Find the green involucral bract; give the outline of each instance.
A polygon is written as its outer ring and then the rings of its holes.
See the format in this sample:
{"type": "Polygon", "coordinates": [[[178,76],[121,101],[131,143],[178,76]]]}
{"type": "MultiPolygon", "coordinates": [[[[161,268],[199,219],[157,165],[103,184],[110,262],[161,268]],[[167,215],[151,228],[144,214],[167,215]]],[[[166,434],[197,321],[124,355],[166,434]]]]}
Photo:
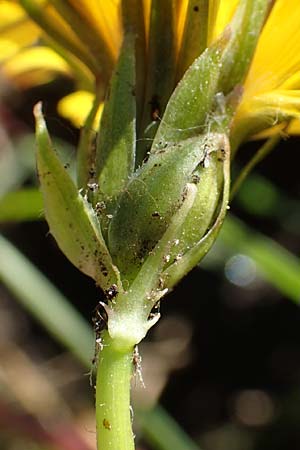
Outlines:
{"type": "Polygon", "coordinates": [[[222,57],[221,64],[221,74],[219,84],[219,90],[226,95],[230,93],[237,85],[243,82],[247,74],[260,33],[273,0],[240,0],[232,21],[229,26],[231,33],[230,39],[222,57]]]}
{"type": "MultiPolygon", "coordinates": [[[[142,307],[146,316],[157,299],[165,292],[164,287],[171,287],[203,257],[212,244],[219,230],[226,211],[229,188],[229,146],[226,132],[231,115],[217,105],[216,96],[222,67],[220,63],[230,35],[226,34],[192,64],[170,98],[150,151],[148,157],[138,169],[134,169],[136,151],[135,40],[130,32],[125,37],[110,87],[102,118],[96,151],[93,150],[92,123],[98,105],[97,98],[83,130],[78,161],[79,191],[53,150],[39,104],[35,109],[38,149],[37,160],[42,192],[44,196],[45,212],[51,231],[61,249],[75,266],[94,279],[104,291],[110,292],[111,286],[116,285],[118,296],[110,311],[117,311],[120,303],[130,308],[129,302],[142,306],[143,298],[135,302],[133,290],[139,289],[138,297],[148,297],[149,308],[142,307]],[[123,280],[125,289],[131,289],[128,296],[123,290],[123,280]],[[83,146],[86,142],[87,148],[85,161],[83,146]]],[[[110,322],[117,316],[110,313],[110,322]]]]}
{"type": "Polygon", "coordinates": [[[112,78],[100,124],[99,137],[97,146],[96,175],[98,179],[99,187],[99,200],[106,200],[117,196],[127,183],[134,170],[135,158],[136,132],[136,125],[135,70],[135,50],[134,39],[132,35],[128,34],[124,40],[117,65],[112,78]]]}
{"type": "Polygon", "coordinates": [[[51,232],[63,252],[74,265],[84,273],[93,278],[102,289],[108,289],[113,283],[121,288],[118,269],[114,265],[103,238],[96,214],[84,196],[80,193],[52,147],[41,109],[40,103],[35,106],[34,110],[36,121],[37,153],[37,168],[44,200],[45,214],[51,232]]]}
{"type": "Polygon", "coordinates": [[[162,286],[160,277],[165,263],[165,257],[169,252],[193,204],[197,191],[194,184],[188,183],[186,186],[185,197],[180,207],[171,219],[168,227],[163,235],[154,248],[149,254],[133,282],[124,293],[119,294],[118,300],[113,302],[105,308],[108,315],[108,328],[110,336],[116,339],[118,346],[131,346],[143,339],[148,331],[160,317],[160,313],[151,314],[151,310],[168,290],[162,286]]]}
{"type": "Polygon", "coordinates": [[[221,69],[221,61],[223,53],[230,36],[227,32],[211,47],[205,50],[193,63],[189,68],[175,89],[168,103],[155,137],[151,150],[152,153],[158,151],[166,145],[184,140],[191,137],[203,134],[209,129],[217,115],[211,115],[216,106],[216,93],[217,95],[221,69]]]}
{"type": "MultiPolygon", "coordinates": [[[[101,122],[97,146],[94,150],[92,124],[100,101],[97,97],[83,132],[78,160],[79,190],[63,166],[52,147],[39,104],[35,109],[38,148],[37,164],[45,206],[45,213],[52,233],[64,253],[81,271],[95,279],[103,290],[109,291],[112,285],[116,285],[120,299],[124,294],[121,279],[127,289],[144,285],[145,297],[157,288],[157,284],[170,288],[202,258],[215,240],[225,215],[228,201],[230,172],[228,135],[233,111],[232,92],[245,76],[270,0],[260,0],[257,8],[252,0],[242,0],[227,31],[192,63],[170,97],[148,153],[148,158],[135,170],[138,137],[136,127],[136,41],[132,33],[127,30],[110,86],[101,122]],[[91,185],[95,191],[88,192],[91,185]]],[[[161,296],[160,290],[153,298],[161,296]]],[[[128,299],[136,296],[131,292],[128,299]]]]}
{"type": "MultiPolygon", "coordinates": [[[[192,231],[191,236],[195,240],[192,245],[189,244],[185,252],[175,256],[173,263],[167,267],[161,275],[161,279],[165,288],[171,288],[194,267],[198,264],[201,259],[205,256],[215,241],[221,228],[223,222],[227,211],[230,192],[230,149],[229,142],[225,134],[224,136],[224,146],[221,150],[221,158],[217,157],[219,162],[223,160],[222,168],[223,170],[223,183],[222,190],[219,195],[219,205],[215,212],[212,223],[200,240],[196,241],[197,237],[196,228],[197,222],[196,222],[198,210],[193,208],[196,216],[188,217],[186,223],[186,233],[184,228],[182,231],[182,238],[181,246],[189,235],[188,233],[190,226],[192,231]]],[[[197,203],[195,201],[195,207],[197,207],[197,203]]],[[[209,189],[209,183],[206,187],[209,189]]],[[[186,243],[190,243],[188,239],[186,243]]]]}
{"type": "Polygon", "coordinates": [[[192,183],[198,188],[194,203],[173,244],[169,250],[169,254],[165,256],[167,264],[179,255],[183,254],[192,246],[200,240],[210,225],[218,209],[219,202],[223,189],[223,171],[225,140],[225,136],[217,133],[210,133],[195,138],[191,138],[168,147],[150,155],[149,159],[134,175],[120,198],[118,206],[109,226],[108,245],[114,261],[120,270],[122,278],[126,279],[129,283],[133,281],[145,260],[159,241],[168,227],[173,217],[185,199],[187,183],[192,183]]]}

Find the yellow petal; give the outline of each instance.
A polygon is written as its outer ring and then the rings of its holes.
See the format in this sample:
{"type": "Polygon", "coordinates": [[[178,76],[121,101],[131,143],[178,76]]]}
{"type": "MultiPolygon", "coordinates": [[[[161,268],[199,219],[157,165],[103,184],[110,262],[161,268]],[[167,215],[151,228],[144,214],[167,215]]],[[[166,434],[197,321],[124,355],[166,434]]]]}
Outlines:
{"type": "MultiPolygon", "coordinates": [[[[85,91],[77,91],[65,97],[59,102],[58,107],[58,111],[61,116],[71,121],[75,127],[80,128],[84,123],[91,109],[93,104],[94,96],[92,93],[85,91]]],[[[99,108],[98,112],[95,119],[94,126],[96,130],[99,124],[104,104],[102,103],[99,108]]]]}
{"type": "Polygon", "coordinates": [[[247,102],[243,102],[237,112],[235,119],[237,121],[247,116],[251,116],[260,114],[264,111],[272,111],[272,115],[276,118],[276,116],[281,117],[281,116],[298,117],[300,113],[300,90],[279,90],[265,93],[256,96],[247,102]]]}
{"type": "Polygon", "coordinates": [[[292,75],[284,82],[281,84],[280,88],[283,89],[287,90],[292,89],[290,90],[296,89],[300,89],[300,70],[297,72],[296,72],[292,75]]]}
{"type": "Polygon", "coordinates": [[[288,130],[287,123],[288,122],[281,122],[280,124],[274,125],[274,126],[252,136],[250,140],[258,140],[267,139],[273,136],[275,136],[279,134],[283,137],[284,137],[290,134],[288,130]]]}
{"type": "MultiPolygon", "coordinates": [[[[293,119],[300,120],[300,91],[296,90],[279,90],[265,93],[256,96],[241,104],[234,118],[232,125],[232,133],[233,139],[243,140],[251,134],[253,139],[258,139],[268,137],[274,134],[278,128],[281,129],[283,122],[287,122],[293,119]]],[[[293,125],[292,131],[296,132],[293,125]]],[[[288,129],[284,132],[289,133],[288,129]]]]}
{"type": "Polygon", "coordinates": [[[19,50],[19,45],[16,43],[6,39],[0,39],[0,62],[9,58],[15,55],[19,50]]]}
{"type": "Polygon", "coordinates": [[[3,63],[1,69],[2,73],[9,79],[22,86],[26,86],[31,85],[32,82],[37,83],[37,82],[42,83],[49,80],[50,75],[54,73],[70,74],[70,69],[64,60],[52,50],[46,47],[32,47],[24,50],[18,53],[12,58],[3,63]],[[29,76],[35,74],[31,83],[29,76]]]}
{"type": "Polygon", "coordinates": [[[239,0],[209,0],[209,19],[208,42],[209,44],[215,40],[223,31],[230,21],[239,2],[239,0]]]}
{"type": "Polygon", "coordinates": [[[146,41],[148,41],[149,32],[150,24],[150,16],[151,4],[151,0],[143,0],[144,18],[145,23],[145,27],[146,41]]]}
{"type": "Polygon", "coordinates": [[[67,53],[71,53],[91,70],[97,70],[99,66],[93,53],[83,40],[79,38],[75,27],[65,21],[65,17],[59,14],[49,2],[45,0],[32,0],[24,2],[32,20],[38,25],[41,34],[43,33],[59,48],[59,52],[66,54],[67,53]]]}
{"type": "Polygon", "coordinates": [[[85,21],[91,25],[92,29],[97,30],[100,34],[106,45],[114,56],[116,58],[119,50],[122,38],[122,33],[120,15],[120,0],[67,0],[77,12],[83,17],[85,21]]]}
{"type": "Polygon", "coordinates": [[[177,53],[181,47],[182,38],[185,24],[187,9],[189,1],[190,0],[182,0],[179,2],[177,2],[177,9],[176,13],[177,21],[177,53]]]}
{"type": "Polygon", "coordinates": [[[20,6],[15,3],[11,1],[2,0],[0,4],[1,20],[2,18],[1,29],[3,25],[3,24],[7,24],[12,23],[23,18],[25,14],[23,10],[20,6]]]}
{"type": "MultiPolygon", "coordinates": [[[[291,86],[295,83],[295,72],[299,72],[300,66],[300,0],[277,0],[264,28],[259,41],[250,70],[245,83],[245,92],[244,97],[251,97],[256,94],[274,89],[291,86]]],[[[296,79],[299,81],[299,74],[296,79]]]]}
{"type": "Polygon", "coordinates": [[[296,119],[292,120],[288,127],[287,126],[287,131],[288,135],[300,135],[300,119],[296,119]]]}
{"type": "Polygon", "coordinates": [[[21,7],[15,3],[7,1],[0,1],[0,15],[1,19],[0,28],[0,35],[1,39],[9,40],[22,46],[22,47],[30,44],[36,41],[40,34],[38,27],[28,18],[21,7]]]}

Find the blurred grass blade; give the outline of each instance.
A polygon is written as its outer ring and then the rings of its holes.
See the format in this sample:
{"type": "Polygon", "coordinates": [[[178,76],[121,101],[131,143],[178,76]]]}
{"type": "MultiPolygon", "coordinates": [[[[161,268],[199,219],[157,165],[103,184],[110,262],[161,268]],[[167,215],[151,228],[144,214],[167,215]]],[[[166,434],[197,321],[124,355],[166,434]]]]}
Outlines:
{"type": "Polygon", "coordinates": [[[1,141],[0,164],[0,198],[10,191],[18,188],[26,179],[31,178],[35,170],[35,159],[32,150],[35,145],[35,138],[34,134],[26,134],[12,141],[10,139],[1,125],[0,124],[1,141]]]}
{"type": "Polygon", "coordinates": [[[3,282],[14,294],[23,305],[30,313],[36,319],[65,347],[71,351],[74,356],[86,366],[90,366],[93,354],[94,344],[94,338],[91,329],[77,311],[72,307],[68,301],[30,261],[22,254],[8,241],[2,236],[0,236],[0,278],[3,282]]]}
{"type": "Polygon", "coordinates": [[[19,221],[24,221],[39,220],[43,219],[43,202],[41,193],[35,188],[28,188],[8,193],[0,199],[0,222],[19,221]]]}
{"type": "Polygon", "coordinates": [[[300,259],[295,256],[268,237],[254,231],[237,219],[232,216],[226,218],[220,236],[221,242],[229,246],[233,249],[239,252],[243,252],[255,260],[257,266],[266,280],[283,294],[298,304],[300,304],[300,259]]]}
{"type": "Polygon", "coordinates": [[[200,450],[200,449],[179,426],[172,417],[171,418],[162,407],[156,406],[155,408],[145,411],[143,410],[139,411],[138,419],[144,431],[147,442],[151,443],[156,450],[200,450]]]}
{"type": "Polygon", "coordinates": [[[277,133],[277,135],[270,137],[254,154],[248,162],[240,171],[238,176],[234,182],[231,189],[231,199],[233,199],[236,194],[240,189],[241,186],[250,173],[258,163],[260,163],[274,148],[281,140],[281,135],[277,133]]]}
{"type": "Polygon", "coordinates": [[[288,232],[298,236],[300,232],[299,222],[300,218],[300,199],[289,195],[282,190],[277,184],[273,183],[268,179],[257,173],[247,176],[247,178],[237,193],[235,200],[240,207],[249,214],[256,216],[277,219],[283,229],[288,232]],[[260,202],[257,202],[257,198],[259,198],[260,202]],[[279,204],[281,208],[277,208],[279,204]],[[251,197],[249,194],[251,191],[251,197]]]}

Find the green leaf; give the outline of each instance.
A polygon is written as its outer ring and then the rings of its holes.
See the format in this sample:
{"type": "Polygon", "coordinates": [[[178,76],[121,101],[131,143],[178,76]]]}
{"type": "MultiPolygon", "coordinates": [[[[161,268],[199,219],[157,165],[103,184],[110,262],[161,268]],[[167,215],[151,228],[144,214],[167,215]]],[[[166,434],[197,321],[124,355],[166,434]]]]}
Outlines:
{"type": "Polygon", "coordinates": [[[117,196],[126,184],[134,169],[135,157],[136,133],[136,109],[135,86],[135,45],[133,36],[128,34],[125,38],[114,74],[112,78],[109,95],[104,108],[100,125],[99,141],[97,147],[96,165],[98,176],[100,190],[100,194],[104,199],[117,196]]]}
{"type": "Polygon", "coordinates": [[[107,289],[114,283],[119,284],[118,272],[111,259],[103,238],[96,214],[85,198],[81,196],[72,180],[52,148],[51,143],[41,109],[40,102],[34,109],[36,120],[36,132],[38,148],[37,155],[37,168],[44,200],[45,210],[45,215],[52,233],[61,249],[71,262],[84,273],[94,279],[103,289],[107,289]]]}
{"type": "Polygon", "coordinates": [[[27,188],[29,189],[24,189],[14,192],[10,192],[0,199],[0,222],[16,221],[20,221],[39,220],[43,219],[43,202],[41,193],[35,188],[27,188]]]}
{"type": "Polygon", "coordinates": [[[27,180],[32,177],[35,171],[35,161],[32,150],[35,141],[34,134],[29,133],[18,137],[11,142],[4,134],[1,146],[0,161],[0,198],[10,191],[19,188],[25,180],[27,180]]]}

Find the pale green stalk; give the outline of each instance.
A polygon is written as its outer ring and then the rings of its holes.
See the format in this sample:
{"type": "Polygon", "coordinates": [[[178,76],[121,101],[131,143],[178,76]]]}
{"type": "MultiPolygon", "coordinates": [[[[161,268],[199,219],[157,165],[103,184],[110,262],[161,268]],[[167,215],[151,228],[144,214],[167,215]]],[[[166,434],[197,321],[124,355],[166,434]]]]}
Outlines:
{"type": "Polygon", "coordinates": [[[116,347],[106,331],[103,335],[103,347],[98,356],[98,364],[96,388],[96,415],[97,437],[97,450],[134,450],[134,436],[132,430],[132,422],[130,400],[130,383],[133,367],[133,347],[129,347],[121,349],[116,347]]]}

